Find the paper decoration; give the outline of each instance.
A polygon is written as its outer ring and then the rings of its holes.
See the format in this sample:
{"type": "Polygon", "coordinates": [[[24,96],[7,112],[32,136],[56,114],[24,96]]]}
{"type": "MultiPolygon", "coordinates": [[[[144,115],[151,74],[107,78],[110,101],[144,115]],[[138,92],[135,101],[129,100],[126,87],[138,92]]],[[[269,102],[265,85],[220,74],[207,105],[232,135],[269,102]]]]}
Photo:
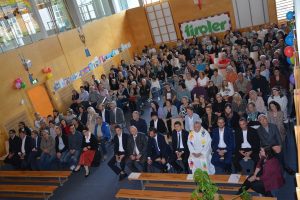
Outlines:
{"type": "Polygon", "coordinates": [[[125,44],[120,44],[122,45],[118,48],[113,50],[109,53],[108,54],[99,56],[94,58],[87,66],[83,67],[83,69],[73,74],[69,77],[63,78],[56,81],[54,83],[53,87],[54,91],[56,91],[65,87],[70,84],[74,81],[80,78],[91,71],[92,71],[108,60],[119,54],[123,51],[128,49],[131,48],[131,43],[129,42],[125,44]]]}
{"type": "Polygon", "coordinates": [[[240,174],[231,174],[228,180],[228,183],[237,184],[238,184],[241,176],[240,174]]]}

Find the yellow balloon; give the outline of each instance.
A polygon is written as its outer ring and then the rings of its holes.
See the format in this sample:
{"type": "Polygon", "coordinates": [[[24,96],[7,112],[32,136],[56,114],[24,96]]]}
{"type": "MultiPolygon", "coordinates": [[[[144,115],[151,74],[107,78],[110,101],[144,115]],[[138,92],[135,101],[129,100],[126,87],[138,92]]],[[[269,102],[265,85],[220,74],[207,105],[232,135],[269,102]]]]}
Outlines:
{"type": "Polygon", "coordinates": [[[293,55],[292,57],[290,57],[291,64],[295,64],[295,59],[293,55]]]}
{"type": "Polygon", "coordinates": [[[52,73],[48,73],[46,76],[48,80],[52,78],[53,76],[53,74],[52,73]]]}

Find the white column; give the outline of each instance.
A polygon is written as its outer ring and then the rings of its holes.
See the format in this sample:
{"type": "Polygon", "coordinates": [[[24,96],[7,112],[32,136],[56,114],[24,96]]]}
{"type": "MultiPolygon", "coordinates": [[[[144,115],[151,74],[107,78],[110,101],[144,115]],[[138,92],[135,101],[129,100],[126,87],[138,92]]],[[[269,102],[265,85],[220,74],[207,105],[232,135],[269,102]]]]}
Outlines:
{"type": "Polygon", "coordinates": [[[105,14],[102,9],[102,5],[103,5],[101,2],[101,0],[94,0],[94,8],[96,12],[96,13],[98,19],[104,17],[105,15],[105,14]]]}
{"type": "Polygon", "coordinates": [[[68,7],[68,11],[76,27],[81,27],[84,23],[83,19],[82,18],[77,4],[75,0],[65,0],[66,4],[67,4],[66,6],[68,7]]]}
{"type": "Polygon", "coordinates": [[[43,38],[47,38],[48,36],[47,32],[41,17],[39,13],[38,8],[37,8],[35,0],[29,0],[29,1],[31,5],[32,11],[32,15],[33,13],[34,18],[38,24],[39,26],[42,37],[43,38]]]}

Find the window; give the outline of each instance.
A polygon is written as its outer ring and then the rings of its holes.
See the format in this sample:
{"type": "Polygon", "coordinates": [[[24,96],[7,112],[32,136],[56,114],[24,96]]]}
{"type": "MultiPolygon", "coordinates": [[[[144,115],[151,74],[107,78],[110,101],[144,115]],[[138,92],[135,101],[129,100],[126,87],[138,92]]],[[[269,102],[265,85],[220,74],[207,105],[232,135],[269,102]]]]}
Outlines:
{"type": "Polygon", "coordinates": [[[159,0],[144,0],[144,5],[145,5],[156,3],[161,1],[159,0]]]}
{"type": "Polygon", "coordinates": [[[95,12],[94,4],[93,0],[77,0],[78,7],[82,18],[84,22],[89,22],[97,18],[96,15],[96,10],[95,12]]]}
{"type": "Polygon", "coordinates": [[[289,11],[293,11],[294,9],[294,4],[293,0],[276,0],[276,4],[277,18],[279,21],[282,20],[286,20],[286,13],[289,11]]]}
{"type": "Polygon", "coordinates": [[[139,0],[113,0],[113,5],[116,13],[118,13],[124,10],[130,9],[132,8],[139,7],[140,5],[139,0]]]}
{"type": "Polygon", "coordinates": [[[47,3],[44,3],[44,2],[40,0],[36,0],[36,4],[38,8],[38,10],[45,28],[49,35],[54,34],[58,31],[58,32],[62,32],[66,30],[68,30],[72,28],[72,26],[70,22],[69,16],[67,13],[63,0],[51,0],[51,4],[47,3]]]}
{"type": "Polygon", "coordinates": [[[31,10],[31,5],[27,1],[20,0],[16,1],[0,1],[0,15],[3,16],[0,20],[0,48],[2,52],[6,51],[28,44],[32,43],[32,42],[40,39],[39,34],[39,27],[32,15],[31,10]]]}
{"type": "Polygon", "coordinates": [[[168,1],[163,3],[145,7],[146,8],[148,20],[151,27],[152,33],[153,38],[155,43],[158,44],[163,42],[176,41],[177,39],[174,23],[168,1]]]}
{"type": "Polygon", "coordinates": [[[237,0],[232,0],[232,2],[234,9],[234,14],[237,28],[242,28],[259,25],[264,24],[269,22],[268,4],[268,0],[245,0],[241,1],[237,0]]]}

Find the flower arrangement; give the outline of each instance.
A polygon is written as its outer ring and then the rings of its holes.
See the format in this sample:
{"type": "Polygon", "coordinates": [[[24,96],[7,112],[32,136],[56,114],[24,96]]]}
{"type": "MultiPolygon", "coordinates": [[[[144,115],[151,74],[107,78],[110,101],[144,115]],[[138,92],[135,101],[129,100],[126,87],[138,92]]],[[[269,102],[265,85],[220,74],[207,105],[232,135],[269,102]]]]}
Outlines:
{"type": "MultiPolygon", "coordinates": [[[[207,172],[200,169],[197,169],[194,174],[194,181],[196,182],[197,186],[195,190],[193,192],[191,196],[191,199],[194,200],[223,200],[225,199],[221,196],[223,195],[218,194],[218,187],[211,181],[207,172]]],[[[240,199],[243,200],[251,200],[252,198],[250,194],[246,191],[245,191],[243,187],[243,192],[238,196],[237,196],[231,200],[235,200],[240,199]]]]}

